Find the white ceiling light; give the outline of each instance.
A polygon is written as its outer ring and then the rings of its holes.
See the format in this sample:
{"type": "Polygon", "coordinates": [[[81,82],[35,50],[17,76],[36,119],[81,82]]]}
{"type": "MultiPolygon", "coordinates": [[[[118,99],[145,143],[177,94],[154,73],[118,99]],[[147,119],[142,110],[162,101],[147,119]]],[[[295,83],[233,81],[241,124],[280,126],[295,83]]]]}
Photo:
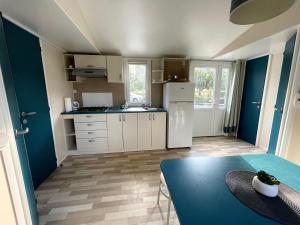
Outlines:
{"type": "Polygon", "coordinates": [[[279,15],[289,9],[293,4],[296,0],[232,0],[231,2],[230,17],[230,21],[236,24],[244,25],[248,24],[252,24],[264,21],[270,19],[279,15]]]}

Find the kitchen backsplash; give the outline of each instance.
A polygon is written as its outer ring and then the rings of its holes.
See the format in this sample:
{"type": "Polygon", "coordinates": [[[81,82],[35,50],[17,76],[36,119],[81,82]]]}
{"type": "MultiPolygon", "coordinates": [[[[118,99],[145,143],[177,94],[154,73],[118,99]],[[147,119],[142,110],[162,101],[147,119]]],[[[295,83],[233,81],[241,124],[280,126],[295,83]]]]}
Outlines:
{"type": "MultiPolygon", "coordinates": [[[[73,83],[73,90],[76,90],[76,93],[74,95],[75,100],[79,101],[79,102],[82,107],[82,93],[85,92],[100,92],[104,93],[107,92],[111,92],[113,96],[113,105],[116,107],[121,106],[125,101],[125,97],[124,84],[120,83],[108,83],[106,79],[104,78],[90,78],[79,82],[73,83]]],[[[151,89],[151,94],[152,106],[155,107],[162,107],[163,101],[163,84],[152,84],[151,89]]]]}

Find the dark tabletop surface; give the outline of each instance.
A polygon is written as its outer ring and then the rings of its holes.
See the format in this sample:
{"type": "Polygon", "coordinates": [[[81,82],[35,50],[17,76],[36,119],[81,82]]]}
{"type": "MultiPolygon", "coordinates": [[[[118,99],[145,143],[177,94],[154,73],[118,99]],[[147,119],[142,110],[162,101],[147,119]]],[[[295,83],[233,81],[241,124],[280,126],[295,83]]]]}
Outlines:
{"type": "Polygon", "coordinates": [[[282,182],[288,185],[299,192],[300,190],[300,167],[276,156],[266,154],[260,155],[235,156],[231,157],[207,157],[171,160],[165,160],[161,162],[161,169],[163,173],[176,211],[181,225],[276,225],[280,224],[256,213],[247,207],[236,198],[232,194],[228,189],[225,182],[225,174],[230,171],[235,170],[244,170],[256,172],[256,171],[263,170],[275,176],[282,182]]]}

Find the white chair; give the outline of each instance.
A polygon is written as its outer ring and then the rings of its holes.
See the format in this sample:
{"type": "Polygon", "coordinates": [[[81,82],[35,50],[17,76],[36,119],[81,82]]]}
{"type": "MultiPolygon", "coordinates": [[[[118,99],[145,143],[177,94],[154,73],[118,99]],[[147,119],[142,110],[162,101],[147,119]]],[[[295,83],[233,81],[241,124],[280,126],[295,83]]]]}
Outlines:
{"type": "Polygon", "coordinates": [[[167,198],[168,200],[168,204],[167,219],[167,223],[165,224],[169,225],[170,211],[171,202],[171,198],[166,184],[165,179],[163,175],[163,173],[161,173],[160,176],[160,181],[157,200],[157,205],[159,205],[160,198],[160,194],[161,194],[167,198]]]}

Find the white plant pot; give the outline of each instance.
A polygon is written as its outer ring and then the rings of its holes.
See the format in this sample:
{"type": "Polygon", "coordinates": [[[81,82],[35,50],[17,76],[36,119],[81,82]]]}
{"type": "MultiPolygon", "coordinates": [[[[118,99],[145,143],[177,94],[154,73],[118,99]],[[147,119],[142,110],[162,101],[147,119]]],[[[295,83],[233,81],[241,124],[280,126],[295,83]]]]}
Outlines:
{"type": "Polygon", "coordinates": [[[266,196],[271,197],[276,197],[278,194],[278,185],[269,185],[264,183],[259,180],[257,176],[255,176],[252,181],[252,185],[255,190],[260,193],[266,196]]]}

